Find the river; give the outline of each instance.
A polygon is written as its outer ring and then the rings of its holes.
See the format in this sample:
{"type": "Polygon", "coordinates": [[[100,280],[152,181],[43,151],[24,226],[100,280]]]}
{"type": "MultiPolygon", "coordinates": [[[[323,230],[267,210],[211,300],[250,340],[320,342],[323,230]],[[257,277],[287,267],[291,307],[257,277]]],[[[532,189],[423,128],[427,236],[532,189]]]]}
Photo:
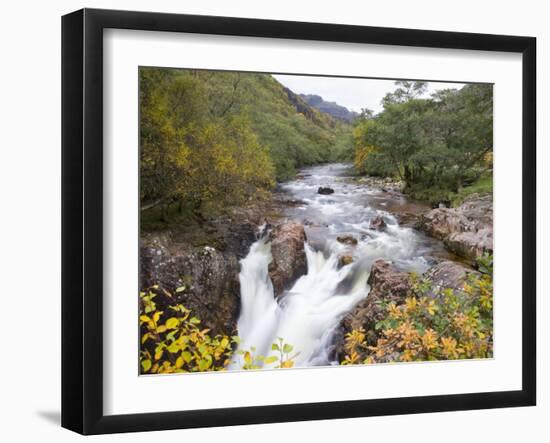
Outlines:
{"type": "MultiPolygon", "coordinates": [[[[409,227],[400,226],[394,214],[400,212],[423,212],[429,208],[409,201],[401,194],[371,187],[349,174],[351,168],[344,164],[330,164],[303,169],[295,180],[281,185],[281,190],[298,203],[285,208],[284,217],[301,222],[306,226],[307,241],[305,245],[308,273],[298,279],[279,304],[275,299],[272,285],[268,273],[268,266],[271,259],[270,244],[265,236],[252,245],[249,253],[241,262],[240,282],[241,288],[241,312],[238,322],[238,332],[243,350],[255,349],[255,355],[272,356],[271,345],[280,337],[293,346],[294,367],[318,366],[336,364],[329,352],[335,329],[344,315],[369,293],[367,282],[372,262],[380,258],[391,261],[401,270],[423,273],[430,265],[433,257],[448,257],[442,244],[409,227]],[[387,226],[382,230],[371,229],[371,221],[381,216],[387,226]],[[337,236],[354,236],[358,245],[346,245],[337,240],[337,236]],[[320,186],[333,188],[334,193],[327,195],[318,194],[320,186]],[[352,256],[353,262],[346,265],[341,264],[341,256],[352,256]]],[[[238,369],[239,365],[235,363],[229,369],[238,369]]]]}

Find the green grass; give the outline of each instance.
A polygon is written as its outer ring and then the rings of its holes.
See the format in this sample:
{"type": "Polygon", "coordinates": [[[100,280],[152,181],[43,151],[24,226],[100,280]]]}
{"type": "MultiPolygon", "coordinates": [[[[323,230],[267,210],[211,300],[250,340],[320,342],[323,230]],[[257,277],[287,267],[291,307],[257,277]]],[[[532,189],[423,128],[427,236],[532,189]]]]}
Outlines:
{"type": "Polygon", "coordinates": [[[426,202],[432,205],[435,205],[440,202],[449,202],[452,207],[460,206],[468,196],[477,193],[481,194],[488,193],[493,191],[493,181],[492,172],[483,173],[476,181],[475,181],[458,192],[454,192],[444,187],[438,187],[436,186],[427,188],[419,184],[410,185],[405,189],[405,193],[412,199],[426,202]]]}
{"type": "Polygon", "coordinates": [[[464,188],[460,191],[454,194],[451,200],[452,207],[459,206],[469,196],[475,193],[481,194],[484,193],[493,192],[493,179],[492,172],[488,172],[480,176],[481,177],[471,185],[464,188]]]}

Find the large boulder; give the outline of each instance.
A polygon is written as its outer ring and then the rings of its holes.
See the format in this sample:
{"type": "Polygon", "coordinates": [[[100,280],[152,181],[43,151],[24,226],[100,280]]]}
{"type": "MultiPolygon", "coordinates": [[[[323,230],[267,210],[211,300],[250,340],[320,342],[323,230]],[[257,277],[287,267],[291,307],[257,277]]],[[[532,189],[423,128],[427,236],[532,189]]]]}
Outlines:
{"type": "Polygon", "coordinates": [[[491,225],[490,227],[482,228],[474,232],[461,232],[453,233],[443,241],[447,247],[452,252],[462,257],[474,260],[482,256],[486,253],[493,254],[493,229],[491,225]]]}
{"type": "Polygon", "coordinates": [[[401,212],[403,213],[399,213],[395,214],[395,215],[400,226],[405,227],[415,228],[418,227],[421,215],[410,212],[401,212]]]}
{"type": "Polygon", "coordinates": [[[449,288],[456,290],[461,290],[471,274],[479,275],[478,272],[460,263],[445,260],[433,266],[426,271],[423,276],[432,283],[434,287],[438,289],[449,288]]]}
{"type": "Polygon", "coordinates": [[[270,236],[272,260],[268,269],[273,286],[275,295],[278,299],[298,278],[307,273],[307,260],[304,245],[306,238],[304,227],[302,224],[294,222],[281,223],[272,229],[270,236]]]}
{"type": "Polygon", "coordinates": [[[450,251],[465,258],[475,260],[484,254],[493,252],[493,207],[492,194],[479,195],[474,194],[465,200],[463,204],[456,208],[442,208],[434,209],[423,215],[419,222],[419,227],[429,235],[442,240],[450,251]]]}
{"type": "Polygon", "coordinates": [[[201,326],[211,330],[212,335],[235,333],[240,309],[240,287],[238,279],[239,269],[239,262],[237,257],[234,253],[222,252],[209,246],[201,247],[191,247],[186,250],[176,251],[170,250],[161,244],[155,244],[141,247],[140,267],[140,288],[145,289],[158,284],[157,297],[154,299],[158,310],[169,313],[168,308],[176,304],[182,304],[192,311],[193,315],[201,319],[201,326]]]}
{"type": "Polygon", "coordinates": [[[216,243],[216,249],[231,255],[235,255],[239,260],[243,258],[248,254],[250,247],[258,238],[259,234],[257,224],[249,222],[242,222],[238,223],[229,217],[220,217],[215,224],[213,229],[216,233],[218,240],[216,243]]]}
{"type": "Polygon", "coordinates": [[[257,239],[257,225],[241,214],[235,216],[224,216],[184,230],[176,230],[153,233],[142,235],[140,249],[140,290],[146,290],[154,285],[158,285],[156,301],[157,309],[169,314],[168,306],[180,303],[192,310],[193,315],[201,319],[201,325],[211,330],[212,334],[231,334],[235,332],[240,309],[240,285],[238,277],[240,270],[239,260],[247,255],[251,246],[257,239]]]}

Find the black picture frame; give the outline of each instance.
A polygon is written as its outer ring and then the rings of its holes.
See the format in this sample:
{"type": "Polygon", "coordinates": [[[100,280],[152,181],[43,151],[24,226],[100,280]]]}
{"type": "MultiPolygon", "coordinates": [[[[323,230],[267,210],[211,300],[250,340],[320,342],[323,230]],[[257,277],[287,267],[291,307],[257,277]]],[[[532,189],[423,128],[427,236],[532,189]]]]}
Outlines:
{"type": "Polygon", "coordinates": [[[524,406],[536,404],[536,38],[525,37],[371,27],[158,13],[83,9],[64,16],[62,20],[62,426],[83,434],[95,434],[310,420],[524,406]],[[103,415],[103,298],[102,294],[103,240],[103,30],[108,28],[324,41],[507,52],[522,54],[523,74],[522,123],[523,184],[522,331],[522,390],[477,393],[266,406],[119,415],[103,415]]]}

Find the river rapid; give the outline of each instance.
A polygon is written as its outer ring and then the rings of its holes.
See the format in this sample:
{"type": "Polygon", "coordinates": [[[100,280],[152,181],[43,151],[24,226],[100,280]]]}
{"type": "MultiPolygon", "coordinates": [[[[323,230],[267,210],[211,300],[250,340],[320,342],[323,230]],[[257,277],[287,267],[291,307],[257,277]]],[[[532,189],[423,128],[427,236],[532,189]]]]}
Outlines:
{"type": "MultiPolygon", "coordinates": [[[[372,187],[351,176],[349,164],[330,164],[303,169],[296,179],[281,185],[281,190],[296,204],[286,207],[284,215],[287,219],[298,221],[305,225],[307,240],[305,247],[307,262],[307,274],[298,279],[278,303],[275,298],[268,272],[271,255],[270,244],[266,235],[253,244],[248,254],[241,262],[240,282],[241,290],[241,311],[238,323],[238,332],[241,342],[239,346],[242,350],[254,349],[255,354],[264,356],[277,355],[270,347],[280,337],[293,346],[294,367],[304,367],[337,364],[333,359],[330,351],[334,333],[344,315],[352,310],[355,305],[369,294],[367,281],[372,263],[379,258],[391,261],[401,270],[422,273],[430,266],[433,257],[447,257],[441,242],[430,238],[412,228],[400,226],[394,214],[400,212],[423,212],[429,208],[410,202],[401,194],[372,187]],[[371,229],[371,221],[377,217],[382,217],[387,226],[382,230],[371,229]],[[357,245],[347,245],[338,241],[337,237],[350,235],[357,239],[357,245]],[[318,194],[320,186],[333,188],[334,193],[327,195],[318,194]],[[341,256],[352,256],[353,262],[346,265],[341,264],[341,256]]],[[[236,360],[229,369],[240,369],[241,365],[236,360]]]]}

